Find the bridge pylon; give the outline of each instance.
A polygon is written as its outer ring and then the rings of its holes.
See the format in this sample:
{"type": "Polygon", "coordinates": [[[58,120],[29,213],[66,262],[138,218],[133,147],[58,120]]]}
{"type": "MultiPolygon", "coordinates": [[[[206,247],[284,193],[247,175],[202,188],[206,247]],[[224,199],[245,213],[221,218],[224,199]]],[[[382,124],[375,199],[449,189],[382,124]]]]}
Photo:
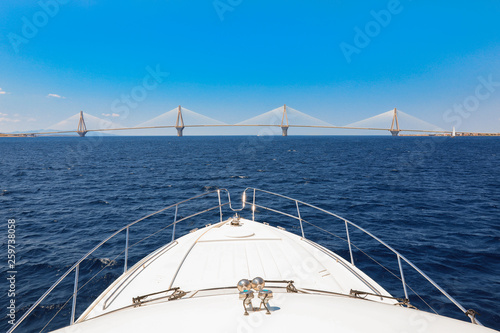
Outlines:
{"type": "Polygon", "coordinates": [[[77,129],[77,133],[78,133],[80,137],[84,137],[87,133],[88,132],[86,126],[83,115],[83,111],[80,111],[80,117],[77,129]]]}
{"type": "Polygon", "coordinates": [[[284,104],[284,106],[282,118],[281,124],[280,126],[282,130],[282,136],[287,136],[287,132],[289,127],[288,121],[286,104],[284,104]]]}
{"type": "Polygon", "coordinates": [[[391,132],[392,136],[398,136],[400,131],[397,115],[397,110],[398,109],[394,108],[394,112],[392,122],[391,127],[389,131],[391,132]],[[394,128],[394,126],[396,123],[396,128],[394,128]]]}
{"type": "Polygon", "coordinates": [[[177,118],[175,127],[177,131],[177,135],[178,137],[182,137],[183,135],[184,123],[181,110],[181,106],[179,104],[178,109],[177,118]]]}

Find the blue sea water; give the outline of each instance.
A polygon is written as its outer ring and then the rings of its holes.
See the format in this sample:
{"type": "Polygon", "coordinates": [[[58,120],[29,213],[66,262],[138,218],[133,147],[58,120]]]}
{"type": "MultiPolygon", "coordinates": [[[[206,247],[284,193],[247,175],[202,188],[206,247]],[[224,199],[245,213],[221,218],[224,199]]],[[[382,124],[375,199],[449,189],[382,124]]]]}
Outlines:
{"type": "MultiPolygon", "coordinates": [[[[472,308],[480,313],[479,320],[487,326],[500,330],[500,147],[500,139],[493,137],[324,137],[128,137],[0,138],[0,210],[2,254],[0,264],[2,274],[0,330],[9,329],[8,306],[7,220],[16,219],[16,296],[17,318],[77,260],[100,241],[127,223],[175,202],[218,188],[227,188],[236,202],[246,187],[255,187],[283,194],[335,212],[373,233],[406,256],[468,309],[472,308]]],[[[109,264],[111,271],[89,282],[86,288],[101,291],[118,276],[123,266],[123,257],[105,253],[115,253],[112,244],[82,264],[82,281],[109,264]]],[[[20,332],[37,332],[62,306],[72,292],[73,274],[68,281],[31,316],[20,332]]],[[[412,277],[408,271],[408,284],[426,296],[435,296],[431,304],[439,312],[462,319],[467,318],[451,306],[439,305],[443,298],[432,292],[427,283],[412,277]]],[[[362,250],[371,250],[376,260],[386,259],[396,264],[388,267],[397,272],[397,262],[371,242],[364,243],[354,232],[352,242],[362,250]]],[[[69,324],[69,307],[65,306],[51,324],[50,329],[69,324]]],[[[337,232],[330,222],[311,213],[304,218],[325,229],[337,232]]],[[[334,240],[314,232],[305,234],[313,240],[335,248],[334,240]]],[[[81,293],[76,311],[81,313],[96,295],[81,293]]],[[[373,265],[364,261],[362,253],[355,248],[356,263],[372,272],[373,265]]],[[[386,276],[373,271],[373,276],[383,284],[393,285],[386,276]]],[[[401,289],[389,286],[389,291],[402,298],[401,289]]],[[[131,254],[131,261],[144,256],[147,252],[131,254]]],[[[147,233],[147,225],[131,233],[147,233]]],[[[116,245],[123,251],[123,238],[116,245]]],[[[348,256],[348,251],[339,248],[339,253],[348,256]]]]}

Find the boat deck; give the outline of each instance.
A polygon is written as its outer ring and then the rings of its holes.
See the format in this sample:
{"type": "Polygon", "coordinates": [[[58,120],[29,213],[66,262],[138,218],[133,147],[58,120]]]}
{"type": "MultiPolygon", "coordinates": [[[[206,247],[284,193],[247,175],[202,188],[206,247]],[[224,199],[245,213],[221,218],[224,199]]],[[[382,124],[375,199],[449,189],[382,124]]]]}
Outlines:
{"type": "Polygon", "coordinates": [[[490,329],[469,323],[402,306],[390,294],[363,272],[334,253],[308,240],[280,228],[241,218],[233,218],[192,232],[156,250],[128,270],[109,287],[82,315],[74,325],[55,331],[59,333],[82,332],[156,332],[165,331],[198,332],[279,332],[318,331],[329,330],[339,332],[433,332],[454,331],[467,333],[494,332],[490,329]],[[260,276],[267,282],[265,288],[273,291],[273,298],[266,303],[271,313],[267,314],[265,308],[258,297],[253,298],[247,316],[236,285],[240,279],[250,279],[260,276]],[[353,294],[352,289],[377,295],[363,295],[362,299],[353,294]]]}
{"type": "MultiPolygon", "coordinates": [[[[332,252],[320,247],[316,244],[284,230],[241,218],[237,226],[231,224],[231,220],[209,226],[191,233],[154,252],[123,274],[113,285],[108,288],[80,318],[79,322],[132,305],[135,297],[163,291],[177,287],[187,293],[187,297],[193,297],[196,291],[210,289],[212,294],[221,294],[225,288],[229,288],[237,301],[236,283],[243,278],[251,279],[258,276],[266,280],[285,281],[292,280],[295,287],[302,290],[317,290],[348,295],[352,289],[390,296],[383,288],[361,271],[332,252]]],[[[377,301],[395,304],[396,300],[376,297],[377,301]]],[[[274,292],[286,292],[282,283],[274,292]]]]}
{"type": "Polygon", "coordinates": [[[284,293],[270,302],[272,314],[266,316],[265,311],[251,312],[249,316],[244,316],[242,307],[237,295],[224,295],[183,299],[121,310],[103,317],[86,321],[57,331],[57,333],[84,332],[100,333],[119,332],[123,333],[132,332],[235,332],[239,333],[260,332],[322,332],[326,331],[351,333],[352,332],[379,332],[383,333],[400,332],[414,333],[425,332],[437,333],[448,332],[474,333],[495,331],[487,328],[425,312],[387,304],[339,296],[312,295],[296,293],[284,293]]]}

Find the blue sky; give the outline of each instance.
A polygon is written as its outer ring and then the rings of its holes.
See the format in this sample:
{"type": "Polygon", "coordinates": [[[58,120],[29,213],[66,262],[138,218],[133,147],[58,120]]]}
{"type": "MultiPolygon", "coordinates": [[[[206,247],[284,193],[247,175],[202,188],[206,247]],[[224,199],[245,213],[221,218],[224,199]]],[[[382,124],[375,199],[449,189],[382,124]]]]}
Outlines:
{"type": "Polygon", "coordinates": [[[227,123],[236,123],[285,104],[335,125],[346,125],[397,107],[409,114],[444,128],[455,126],[460,130],[500,132],[500,1],[426,1],[422,0],[358,1],[313,1],[303,2],[230,0],[182,1],[132,1],[62,0],[20,1],[7,0],[0,3],[0,132],[17,131],[46,128],[81,111],[130,127],[155,117],[179,105],[227,123]],[[124,95],[134,97],[125,103],[124,95]],[[157,80],[150,73],[157,72],[157,80]]]}

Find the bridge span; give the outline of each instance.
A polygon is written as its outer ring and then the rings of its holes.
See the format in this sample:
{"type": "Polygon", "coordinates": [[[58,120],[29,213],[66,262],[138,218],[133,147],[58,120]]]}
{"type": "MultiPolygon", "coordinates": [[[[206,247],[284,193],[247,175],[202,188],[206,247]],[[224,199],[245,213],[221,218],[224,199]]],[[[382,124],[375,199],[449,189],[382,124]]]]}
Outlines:
{"type": "MultiPolygon", "coordinates": [[[[391,111],[392,119],[390,127],[385,128],[381,127],[341,126],[334,126],[305,114],[302,114],[325,124],[311,124],[313,125],[291,124],[289,121],[289,108],[285,105],[279,109],[281,120],[270,123],[249,123],[225,124],[221,123],[213,124],[185,124],[181,106],[177,107],[177,111],[175,124],[169,125],[147,126],[102,128],[94,129],[87,128],[82,110],[79,114],[79,120],[75,130],[48,131],[32,133],[23,133],[7,135],[0,134],[0,136],[12,136],[25,137],[59,135],[75,133],[84,138],[87,133],[92,132],[122,131],[129,130],[139,130],[175,128],[177,132],[177,136],[182,137],[186,128],[219,127],[263,127],[280,128],[282,136],[288,136],[288,132],[290,128],[311,128],[334,129],[356,130],[379,131],[390,132],[393,136],[397,136],[402,132],[407,132],[411,135],[417,133],[422,133],[419,135],[444,135],[448,136],[463,135],[500,135],[499,133],[480,133],[460,132],[453,130],[448,131],[439,129],[432,130],[426,129],[404,129],[399,127],[398,110],[395,108],[391,111]]],[[[390,112],[386,112],[380,115],[388,114],[390,112]]]]}

